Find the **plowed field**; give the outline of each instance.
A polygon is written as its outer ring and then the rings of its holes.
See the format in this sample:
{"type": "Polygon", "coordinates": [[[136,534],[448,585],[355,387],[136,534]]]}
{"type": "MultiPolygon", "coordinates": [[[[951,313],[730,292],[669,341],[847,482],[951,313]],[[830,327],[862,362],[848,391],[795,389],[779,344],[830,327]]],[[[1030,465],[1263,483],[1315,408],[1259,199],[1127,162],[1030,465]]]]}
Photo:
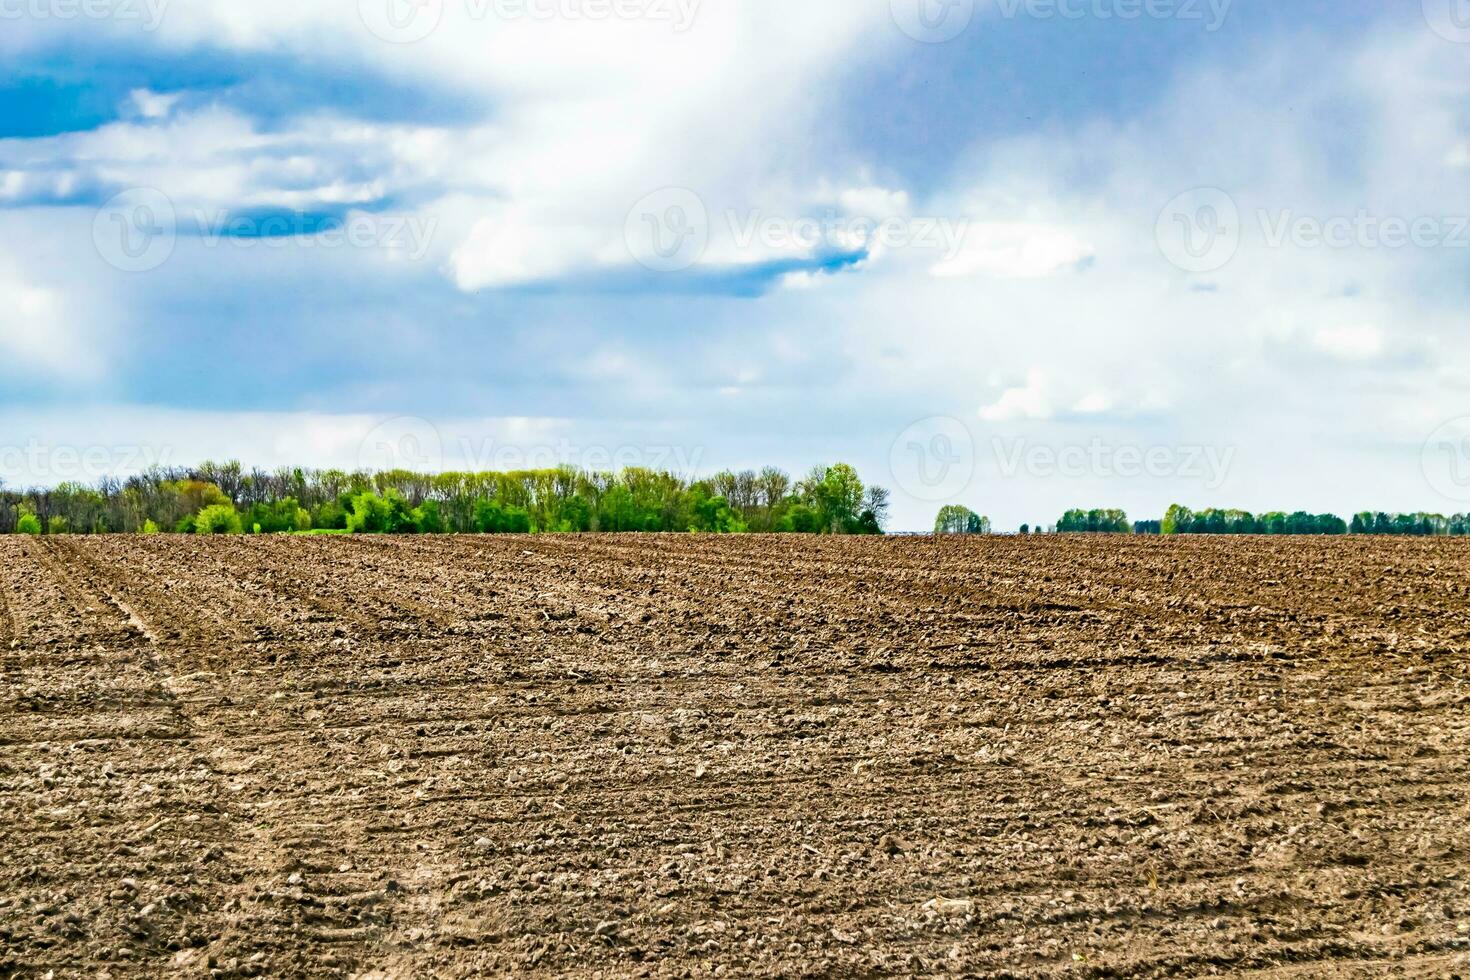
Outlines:
{"type": "Polygon", "coordinates": [[[687,537],[99,539],[0,538],[0,976],[299,976],[963,974],[1025,976],[1470,976],[1470,550],[1463,541],[1203,539],[825,540],[687,537]]]}

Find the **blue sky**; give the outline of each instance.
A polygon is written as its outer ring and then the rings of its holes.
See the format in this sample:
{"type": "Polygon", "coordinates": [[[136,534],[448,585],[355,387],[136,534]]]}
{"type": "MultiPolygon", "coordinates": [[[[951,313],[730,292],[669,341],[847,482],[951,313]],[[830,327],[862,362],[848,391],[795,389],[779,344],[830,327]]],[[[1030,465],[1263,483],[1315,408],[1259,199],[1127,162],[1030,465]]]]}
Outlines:
{"type": "Polygon", "coordinates": [[[22,485],[226,455],[259,464],[462,466],[519,461],[676,463],[690,470],[847,460],[895,491],[895,525],[926,527],[940,503],[964,502],[1006,526],[1051,521],[1070,505],[1122,506],[1140,518],[1168,506],[1470,509],[1470,375],[1463,344],[1470,246],[1470,13],[1460,0],[810,0],[619,0],[342,0],[326,3],[101,0],[83,17],[65,0],[27,0],[0,7],[0,291],[0,479],[22,485]]]}

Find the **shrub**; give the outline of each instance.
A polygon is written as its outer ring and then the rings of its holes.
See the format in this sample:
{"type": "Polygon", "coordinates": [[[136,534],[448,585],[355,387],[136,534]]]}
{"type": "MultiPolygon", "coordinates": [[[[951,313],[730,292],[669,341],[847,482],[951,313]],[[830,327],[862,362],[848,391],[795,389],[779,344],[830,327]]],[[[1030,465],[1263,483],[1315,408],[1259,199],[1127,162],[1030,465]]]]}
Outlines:
{"type": "Polygon", "coordinates": [[[160,533],[159,527],[151,518],[144,522],[141,533],[145,535],[156,535],[160,533]]]}
{"type": "Polygon", "coordinates": [[[709,496],[703,487],[697,486],[692,494],[692,517],[690,531],[696,533],[742,533],[745,529],[745,525],[729,506],[725,497],[709,496]]]}
{"type": "Polygon", "coordinates": [[[802,503],[793,503],[777,524],[777,531],[783,533],[816,534],[824,530],[822,516],[818,511],[802,503]]]}
{"type": "Polygon", "coordinates": [[[389,514],[388,502],[383,498],[371,493],[364,493],[353,497],[351,503],[351,509],[346,518],[346,529],[354,534],[371,533],[384,533],[388,530],[389,514]]]}
{"type": "Polygon", "coordinates": [[[51,535],[59,535],[68,533],[70,529],[69,523],[65,517],[58,515],[50,517],[47,523],[47,533],[51,535]]]}
{"type": "Polygon", "coordinates": [[[438,502],[433,500],[427,500],[419,507],[414,509],[410,515],[414,528],[418,533],[427,534],[442,534],[444,529],[438,502]]]}
{"type": "Polygon", "coordinates": [[[480,500],[475,507],[476,528],[480,533],[495,534],[525,534],[531,532],[531,521],[529,512],[521,508],[504,506],[497,500],[480,500]]]}
{"type": "Polygon", "coordinates": [[[24,513],[19,516],[17,527],[17,533],[27,535],[40,535],[42,532],[42,525],[38,517],[33,513],[24,513]]]}
{"type": "Polygon", "coordinates": [[[307,530],[311,528],[311,518],[309,513],[300,507],[295,497],[287,497],[281,500],[268,503],[261,502],[253,504],[243,518],[244,523],[253,527],[253,533],[259,534],[264,533],[271,534],[307,530]]]}
{"type": "Polygon", "coordinates": [[[438,505],[427,501],[425,506],[417,509],[410,508],[406,499],[395,490],[390,489],[382,496],[367,491],[351,498],[351,510],[346,519],[347,530],[355,534],[363,533],[384,534],[417,534],[421,521],[438,526],[438,505]]]}
{"type": "Polygon", "coordinates": [[[315,515],[308,514],[308,526],[313,529],[328,530],[347,530],[347,509],[339,502],[334,500],[323,504],[317,508],[315,515]]]}
{"type": "Polygon", "coordinates": [[[216,504],[205,508],[194,518],[194,534],[242,534],[242,525],[239,515],[230,504],[216,504]]]}

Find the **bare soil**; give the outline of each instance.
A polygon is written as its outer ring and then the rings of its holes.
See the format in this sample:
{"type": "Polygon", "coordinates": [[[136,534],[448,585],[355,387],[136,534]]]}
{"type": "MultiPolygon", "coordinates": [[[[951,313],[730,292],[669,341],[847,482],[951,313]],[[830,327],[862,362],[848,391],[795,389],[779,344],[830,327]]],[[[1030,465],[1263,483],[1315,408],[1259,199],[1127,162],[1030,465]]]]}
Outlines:
{"type": "Polygon", "coordinates": [[[1470,548],[1462,541],[1254,539],[723,539],[672,537],[504,538],[0,538],[0,976],[303,976],[959,974],[993,976],[1470,976],[1470,548]]]}

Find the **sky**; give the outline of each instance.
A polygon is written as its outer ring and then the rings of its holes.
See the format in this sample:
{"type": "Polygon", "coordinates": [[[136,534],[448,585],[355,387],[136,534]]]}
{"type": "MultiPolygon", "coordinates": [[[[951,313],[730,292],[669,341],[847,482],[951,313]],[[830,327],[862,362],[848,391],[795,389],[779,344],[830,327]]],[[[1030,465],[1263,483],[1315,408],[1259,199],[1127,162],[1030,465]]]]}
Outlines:
{"type": "Polygon", "coordinates": [[[1053,523],[1067,507],[1123,507],[1135,520],[1160,516],[1169,504],[1336,512],[1470,509],[1470,0],[361,0],[0,0],[0,480],[23,487],[231,457],[256,466],[475,468],[659,466],[684,473],[846,461],[893,492],[893,529],[926,529],[943,504],[966,504],[1004,529],[1053,523]]]}

